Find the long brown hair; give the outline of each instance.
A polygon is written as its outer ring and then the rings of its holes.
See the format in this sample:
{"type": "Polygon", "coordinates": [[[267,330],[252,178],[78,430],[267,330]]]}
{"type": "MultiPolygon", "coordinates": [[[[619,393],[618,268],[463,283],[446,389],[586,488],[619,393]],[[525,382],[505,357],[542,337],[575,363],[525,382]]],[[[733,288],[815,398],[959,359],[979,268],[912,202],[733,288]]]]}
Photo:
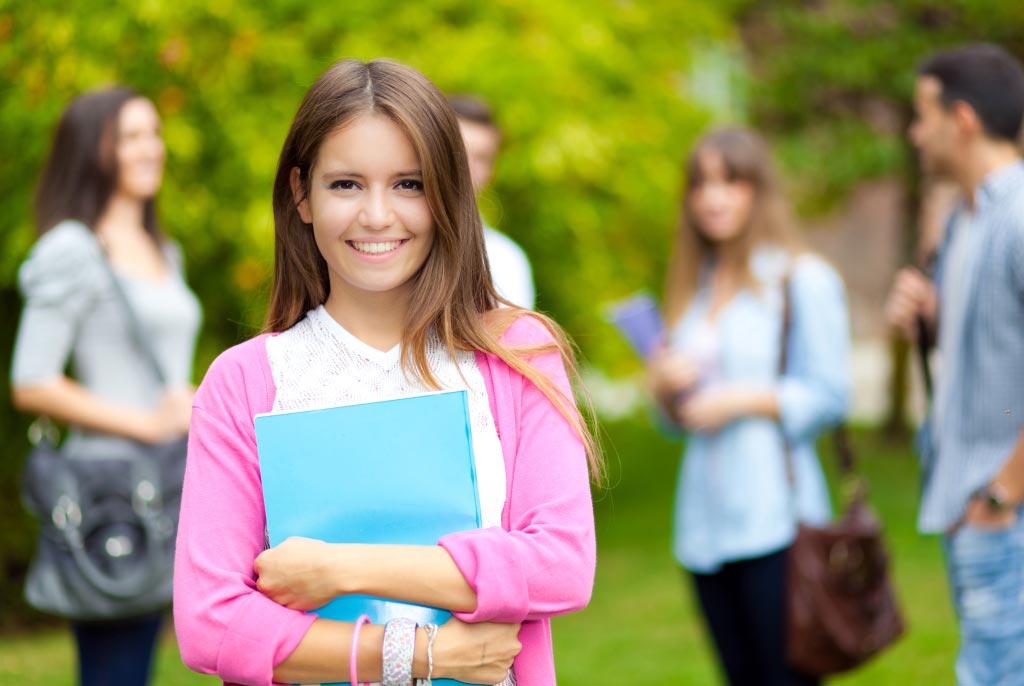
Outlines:
{"type": "MultiPolygon", "coordinates": [[[[62,221],[75,219],[93,230],[116,189],[119,171],[116,152],[119,118],[122,108],[130,101],[144,97],[131,88],[115,86],[81,94],[66,107],[57,126],[50,152],[38,182],[34,202],[34,209],[37,232],[41,235],[62,221]]],[[[159,242],[160,233],[156,217],[155,199],[151,198],[144,203],[144,226],[148,233],[159,242]]]]}
{"type": "Polygon", "coordinates": [[[793,252],[800,250],[801,244],[797,235],[789,206],[780,188],[767,145],[760,135],[746,128],[721,128],[708,133],[695,145],[686,163],[681,212],[667,275],[664,300],[664,314],[668,326],[674,325],[683,314],[698,290],[702,267],[714,252],[715,246],[701,231],[693,211],[692,195],[704,182],[702,156],[711,151],[720,155],[729,180],[749,183],[755,193],[748,224],[737,239],[737,247],[743,285],[753,285],[754,279],[749,270],[749,258],[754,246],[772,244],[793,252]]]}
{"type": "Polygon", "coordinates": [[[510,307],[498,309],[500,300],[493,285],[486,258],[481,220],[470,180],[468,165],[457,121],[444,96],[424,75],[409,67],[386,59],[369,61],[341,60],[329,68],[310,88],[296,114],[281,153],[273,190],[275,229],[275,263],[270,305],[264,329],[281,332],[296,324],[310,310],[325,302],[329,293],[329,269],[316,244],[312,230],[299,216],[290,183],[291,171],[297,167],[304,193],[310,193],[310,175],[325,137],[364,114],[386,115],[410,140],[420,160],[424,191],[431,211],[435,232],[434,246],[416,276],[403,331],[401,361],[404,369],[432,389],[440,387],[426,360],[426,341],[433,330],[452,354],[469,350],[495,354],[539,388],[573,426],[585,444],[593,474],[600,476],[600,460],[592,434],[570,398],[528,362],[532,355],[557,349],[572,380],[579,380],[571,344],[559,326],[545,316],[510,307]],[[554,346],[512,349],[498,338],[518,316],[533,316],[547,328],[554,340],[554,346]]]}

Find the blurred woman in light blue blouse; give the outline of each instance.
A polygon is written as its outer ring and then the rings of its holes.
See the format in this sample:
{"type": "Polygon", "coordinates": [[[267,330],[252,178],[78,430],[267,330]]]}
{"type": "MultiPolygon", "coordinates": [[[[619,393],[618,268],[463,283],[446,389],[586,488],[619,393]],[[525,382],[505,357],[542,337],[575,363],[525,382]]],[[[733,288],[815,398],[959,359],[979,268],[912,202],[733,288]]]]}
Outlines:
{"type": "Polygon", "coordinates": [[[649,374],[652,390],[665,413],[687,431],[688,439],[677,487],[672,548],[679,563],[690,572],[721,663],[731,686],[815,684],[816,680],[794,672],[785,665],[784,628],[785,554],[796,532],[796,520],[821,524],[831,518],[827,490],[815,450],[817,436],[844,418],[849,400],[849,324],[842,280],[826,262],[801,248],[763,140],[750,130],[732,128],[713,131],[698,143],[688,161],[682,211],[664,299],[668,344],[651,359],[649,374]],[[785,283],[788,277],[792,316],[786,370],[779,376],[785,283]],[[792,484],[788,478],[784,445],[790,445],[795,472],[792,484]]]}

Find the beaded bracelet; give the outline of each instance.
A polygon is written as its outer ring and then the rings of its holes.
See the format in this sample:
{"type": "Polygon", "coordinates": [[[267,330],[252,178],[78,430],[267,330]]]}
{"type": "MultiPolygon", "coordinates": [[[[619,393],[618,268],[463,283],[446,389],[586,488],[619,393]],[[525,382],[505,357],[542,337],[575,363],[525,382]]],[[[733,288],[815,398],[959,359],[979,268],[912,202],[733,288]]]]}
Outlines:
{"type": "Polygon", "coordinates": [[[427,646],[426,651],[428,666],[426,681],[419,681],[426,686],[432,686],[433,658],[433,646],[438,630],[438,625],[433,623],[428,623],[423,625],[427,638],[427,646]]]}
{"type": "Polygon", "coordinates": [[[399,617],[391,620],[385,626],[383,645],[382,686],[412,686],[412,675],[416,633],[417,625],[413,620],[399,617]]]}
{"type": "Polygon", "coordinates": [[[359,685],[357,672],[358,660],[358,640],[362,625],[371,623],[368,615],[362,614],[356,620],[353,632],[350,653],[350,682],[351,686],[357,686],[359,685]]]}

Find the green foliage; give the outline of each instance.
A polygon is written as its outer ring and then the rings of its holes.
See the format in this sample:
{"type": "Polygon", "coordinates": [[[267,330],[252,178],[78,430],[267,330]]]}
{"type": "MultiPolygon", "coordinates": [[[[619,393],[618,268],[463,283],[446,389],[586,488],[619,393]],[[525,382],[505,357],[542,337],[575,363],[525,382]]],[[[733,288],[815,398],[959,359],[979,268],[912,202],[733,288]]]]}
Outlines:
{"type": "Polygon", "coordinates": [[[770,0],[747,0],[737,5],[737,19],[749,54],[751,119],[778,142],[782,164],[805,212],[824,209],[839,199],[859,180],[884,176],[915,178],[917,163],[903,135],[911,119],[911,100],[917,64],[933,51],[979,40],[997,43],[1024,58],[1024,4],[1016,0],[770,0]]]}
{"type": "Polygon", "coordinates": [[[126,81],[153,98],[164,116],[169,159],[161,213],[166,230],[185,244],[191,281],[204,300],[208,324],[199,355],[200,372],[215,353],[260,323],[272,259],[272,226],[269,192],[280,144],[304,90],[335,58],[388,56],[417,66],[448,92],[479,92],[495,104],[507,141],[494,188],[482,204],[490,220],[516,238],[535,259],[541,306],[561,317],[572,331],[592,331],[594,301],[649,282],[649,256],[662,252],[673,223],[681,153],[705,119],[678,84],[685,73],[688,37],[724,35],[726,28],[717,11],[699,2],[620,3],[440,2],[387,7],[371,2],[344,4],[201,2],[186,0],[174,3],[34,4],[3,15],[4,46],[0,68],[11,84],[0,108],[0,136],[21,142],[3,175],[5,220],[0,281],[8,284],[32,239],[27,201],[58,113],[74,94],[104,82],[126,81]]]}
{"type": "MultiPolygon", "coordinates": [[[[189,279],[204,305],[205,322],[196,359],[197,381],[217,352],[255,332],[262,323],[273,259],[270,191],[280,146],[305,89],[338,57],[390,57],[418,67],[447,92],[478,92],[493,102],[507,140],[494,186],[481,203],[489,220],[520,243],[532,257],[541,307],[566,325],[590,359],[609,367],[630,358],[598,315],[601,302],[659,282],[676,213],[681,156],[708,116],[688,96],[688,42],[726,36],[730,30],[720,7],[695,0],[565,2],[441,0],[427,3],[386,4],[357,0],[340,4],[272,0],[255,4],[231,0],[15,2],[0,0],[0,189],[0,304],[10,325],[0,332],[0,355],[8,360],[17,316],[16,269],[34,239],[30,210],[32,190],[59,114],[70,99],[84,90],[117,81],[132,85],[154,100],[163,116],[169,158],[160,203],[163,228],[184,246],[189,279]]],[[[0,384],[0,428],[9,438],[0,465],[0,535],[0,624],[17,609],[18,588],[31,545],[31,527],[20,510],[14,476],[27,449],[23,439],[25,420],[10,411],[7,386],[0,384]]]]}
{"type": "MultiPolygon", "coordinates": [[[[799,212],[816,215],[836,206],[856,184],[866,179],[886,177],[901,180],[906,191],[901,246],[909,260],[920,199],[918,162],[905,134],[912,118],[912,95],[918,64],[935,51],[977,41],[996,42],[1024,60],[1024,4],[1018,0],[740,0],[735,15],[747,53],[750,72],[748,100],[752,122],[773,140],[799,212]]],[[[896,347],[893,356],[887,424],[892,431],[904,431],[905,384],[901,370],[905,369],[905,348],[896,347]]]]}

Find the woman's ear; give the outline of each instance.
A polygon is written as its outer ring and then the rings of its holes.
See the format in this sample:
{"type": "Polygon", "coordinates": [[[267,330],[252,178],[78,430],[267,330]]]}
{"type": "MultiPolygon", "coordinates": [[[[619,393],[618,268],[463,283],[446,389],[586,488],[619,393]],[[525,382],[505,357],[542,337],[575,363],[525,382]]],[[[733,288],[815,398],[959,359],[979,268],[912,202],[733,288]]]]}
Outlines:
{"type": "Polygon", "coordinates": [[[302,182],[300,169],[297,167],[292,167],[290,177],[290,184],[294,203],[302,221],[307,224],[312,224],[312,216],[309,207],[307,194],[302,182]]]}

